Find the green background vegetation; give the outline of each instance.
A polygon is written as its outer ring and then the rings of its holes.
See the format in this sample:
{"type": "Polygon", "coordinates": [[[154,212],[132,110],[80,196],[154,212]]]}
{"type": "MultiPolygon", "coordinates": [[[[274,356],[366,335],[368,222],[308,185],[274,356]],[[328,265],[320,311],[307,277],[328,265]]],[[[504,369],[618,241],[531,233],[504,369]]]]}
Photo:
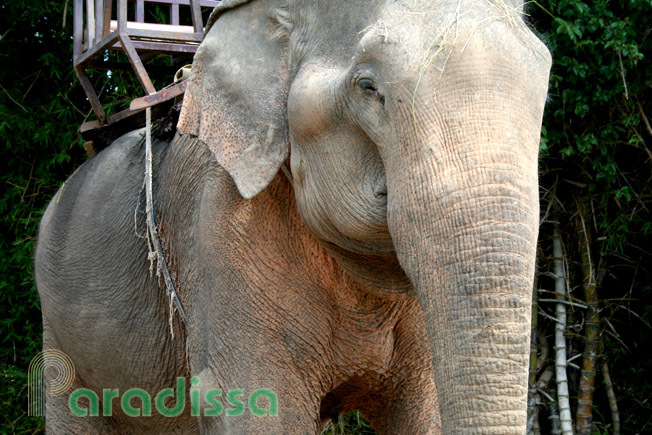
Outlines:
{"type": "MultiPolygon", "coordinates": [[[[652,431],[652,304],[652,190],[652,133],[646,116],[652,116],[652,4],[650,0],[610,1],[541,0],[527,5],[529,24],[550,49],[554,60],[542,135],[540,164],[542,211],[537,292],[542,298],[553,288],[551,242],[553,225],[558,221],[564,245],[571,295],[579,302],[584,301],[581,251],[582,237],[578,230],[578,207],[584,203],[588,212],[582,215],[591,235],[590,252],[599,295],[600,331],[600,363],[607,362],[614,382],[623,433],[652,431]]],[[[89,115],[89,106],[72,70],[72,8],[70,2],[57,0],[4,1],[0,6],[0,158],[4,168],[0,173],[0,368],[0,431],[8,433],[30,433],[43,430],[43,419],[27,417],[27,367],[31,358],[40,350],[41,319],[32,271],[33,253],[39,218],[57,187],[87,158],[77,128],[89,115]]],[[[140,92],[133,77],[126,74],[97,74],[92,77],[98,89],[103,89],[102,99],[118,107],[140,92]]],[[[570,306],[566,333],[570,357],[584,352],[586,309],[570,306]]],[[[593,407],[594,432],[611,433],[614,427],[602,378],[598,372],[593,407]]],[[[341,424],[326,431],[336,433],[374,433],[356,413],[344,417],[341,424]]],[[[539,315],[538,334],[552,349],[553,322],[539,315]]],[[[575,412],[580,370],[568,367],[572,411],[575,412]]],[[[544,402],[539,406],[542,431],[554,430],[546,418],[550,410],[544,402]]],[[[540,301],[539,310],[554,316],[554,304],[540,301]]],[[[541,361],[537,377],[552,360],[551,355],[541,361]]],[[[573,361],[581,366],[582,357],[573,361]]]]}

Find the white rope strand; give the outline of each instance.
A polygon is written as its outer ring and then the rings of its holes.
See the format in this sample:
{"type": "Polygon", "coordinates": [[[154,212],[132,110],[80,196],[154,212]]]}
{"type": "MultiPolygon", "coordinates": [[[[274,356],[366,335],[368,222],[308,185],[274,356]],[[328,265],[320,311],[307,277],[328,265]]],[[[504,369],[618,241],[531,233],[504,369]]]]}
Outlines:
{"type": "Polygon", "coordinates": [[[151,108],[147,107],[146,112],[146,161],[145,170],[146,218],[147,228],[146,237],[148,244],[148,258],[150,262],[150,275],[153,273],[154,261],[156,261],[157,267],[157,278],[162,275],[166,286],[166,293],[169,299],[169,325],[172,338],[174,338],[173,321],[174,311],[178,312],[184,325],[187,325],[185,313],[179,300],[163,254],[156,226],[153,202],[152,171],[152,151],[151,128],[151,108]]]}

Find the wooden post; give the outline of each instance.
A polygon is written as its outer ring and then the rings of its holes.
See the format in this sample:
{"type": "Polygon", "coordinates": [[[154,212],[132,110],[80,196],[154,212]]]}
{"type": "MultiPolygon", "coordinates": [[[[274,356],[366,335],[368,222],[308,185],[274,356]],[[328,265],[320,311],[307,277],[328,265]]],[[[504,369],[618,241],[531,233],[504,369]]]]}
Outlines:
{"type": "Polygon", "coordinates": [[[177,2],[173,2],[170,6],[170,24],[175,25],[179,25],[179,5],[177,2]]]}
{"type": "Polygon", "coordinates": [[[195,33],[199,35],[203,35],[203,22],[201,12],[200,0],[190,0],[190,4],[192,20],[195,33]]]}
{"type": "Polygon", "coordinates": [[[144,0],[137,0],[136,7],[136,21],[139,22],[144,22],[144,0]]]}
{"type": "Polygon", "coordinates": [[[130,39],[126,33],[124,34],[120,33],[119,38],[124,50],[129,60],[132,65],[141,84],[147,94],[152,94],[156,93],[156,90],[152,83],[144,66],[137,52],[133,46],[130,39]]]}
{"type": "Polygon", "coordinates": [[[105,6],[104,10],[103,31],[102,38],[107,37],[110,32],[110,24],[112,17],[112,8],[113,0],[102,0],[105,6]]]}
{"type": "Polygon", "coordinates": [[[74,0],[73,7],[73,58],[76,59],[81,55],[82,47],[83,23],[83,7],[82,0],[74,0]]]}
{"type": "Polygon", "coordinates": [[[103,12],[104,0],[94,0],[95,14],[94,12],[95,18],[95,36],[94,41],[96,42],[100,41],[103,37],[104,19],[104,10],[103,12]]]}
{"type": "Polygon", "coordinates": [[[87,27],[87,47],[89,48],[94,45],[96,32],[95,31],[95,6],[93,0],[86,0],[86,5],[87,27]]]}
{"type": "Polygon", "coordinates": [[[127,0],[118,0],[117,16],[118,26],[118,32],[121,34],[127,34],[127,0]]]}

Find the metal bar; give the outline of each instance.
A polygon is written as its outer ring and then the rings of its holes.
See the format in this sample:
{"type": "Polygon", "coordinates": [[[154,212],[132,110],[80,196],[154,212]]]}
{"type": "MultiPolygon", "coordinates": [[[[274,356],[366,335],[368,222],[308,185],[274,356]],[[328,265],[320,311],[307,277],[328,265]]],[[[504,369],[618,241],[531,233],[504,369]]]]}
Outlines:
{"type": "Polygon", "coordinates": [[[73,61],[80,57],[82,50],[83,26],[83,7],[82,0],[74,0],[73,7],[73,61]]]}
{"type": "Polygon", "coordinates": [[[137,0],[136,7],[136,21],[139,22],[144,22],[144,0],[137,0]]]}
{"type": "Polygon", "coordinates": [[[184,93],[186,88],[186,81],[184,81],[164,89],[154,94],[135,99],[130,104],[130,110],[137,110],[156,105],[174,98],[184,93]]]}
{"type": "Polygon", "coordinates": [[[124,50],[129,60],[132,65],[141,84],[147,94],[157,93],[140,58],[135,48],[132,44],[130,38],[125,34],[120,33],[119,36],[121,42],[124,50]]]}
{"type": "Polygon", "coordinates": [[[106,119],[106,114],[103,109],[98,97],[88,76],[82,67],[75,67],[74,69],[78,79],[88,98],[92,108],[96,115],[100,124],[103,124],[106,119]]]}
{"type": "Polygon", "coordinates": [[[103,6],[104,0],[94,0],[95,6],[95,18],[96,22],[95,29],[95,36],[94,41],[99,41],[103,38],[104,20],[103,6]]]}
{"type": "Polygon", "coordinates": [[[203,33],[203,27],[204,29],[203,22],[201,12],[201,8],[199,0],[190,0],[191,15],[194,29],[196,34],[201,36],[203,33]]]}

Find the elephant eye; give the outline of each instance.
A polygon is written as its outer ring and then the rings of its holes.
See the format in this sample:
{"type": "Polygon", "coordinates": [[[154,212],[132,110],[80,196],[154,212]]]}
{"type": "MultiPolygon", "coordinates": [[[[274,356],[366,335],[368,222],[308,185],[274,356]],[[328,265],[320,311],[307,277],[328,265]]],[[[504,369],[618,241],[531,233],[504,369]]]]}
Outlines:
{"type": "Polygon", "coordinates": [[[370,79],[360,79],[357,84],[362,89],[366,92],[372,94],[377,98],[378,98],[383,106],[385,101],[384,97],[378,90],[374,82],[370,79]]]}

